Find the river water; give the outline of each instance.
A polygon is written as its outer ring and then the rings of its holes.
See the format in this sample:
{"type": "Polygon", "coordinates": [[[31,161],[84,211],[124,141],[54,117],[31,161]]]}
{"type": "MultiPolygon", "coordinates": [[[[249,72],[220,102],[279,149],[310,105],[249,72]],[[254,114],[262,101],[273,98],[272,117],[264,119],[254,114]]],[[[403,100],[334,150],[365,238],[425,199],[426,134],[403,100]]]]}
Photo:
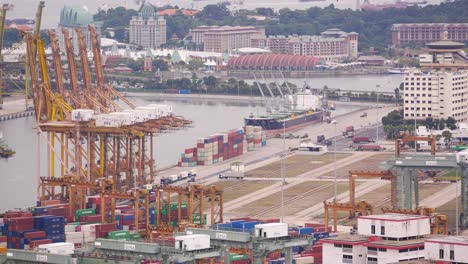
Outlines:
{"type": "MultiPolygon", "coordinates": [[[[130,0],[46,0],[43,15],[42,28],[56,28],[59,21],[60,11],[64,5],[73,5],[84,6],[93,14],[97,12],[98,8],[104,5],[111,7],[124,6],[128,8],[139,9],[137,3],[142,1],[130,0]]],[[[243,6],[231,5],[230,9],[254,9],[260,7],[269,7],[278,10],[282,8],[299,9],[306,9],[313,6],[324,7],[333,4],[336,8],[345,9],[355,9],[358,0],[328,0],[316,2],[301,2],[298,0],[243,0],[243,6]]],[[[34,18],[38,4],[40,0],[2,0],[1,3],[10,3],[14,5],[14,9],[7,14],[7,18],[34,18]]],[[[176,5],[180,7],[201,9],[208,4],[217,4],[220,0],[205,0],[201,1],[185,0],[146,0],[157,6],[172,5],[176,5]]],[[[372,0],[371,3],[382,3],[395,2],[394,0],[372,0]]],[[[438,4],[443,0],[428,0],[428,4],[438,4]]],[[[360,0],[362,4],[365,1],[360,0]]]]}
{"type": "MultiPolygon", "coordinates": [[[[193,126],[181,130],[159,135],[155,139],[155,157],[158,167],[164,167],[176,163],[184,149],[195,145],[197,138],[241,127],[243,123],[243,118],[251,113],[265,113],[262,105],[246,102],[226,102],[201,100],[169,101],[161,100],[156,96],[132,98],[136,105],[145,105],[153,102],[171,104],[175,113],[193,121],[193,126]]],[[[35,129],[35,121],[33,117],[0,122],[0,130],[3,131],[5,141],[17,152],[13,158],[0,160],[0,211],[12,208],[31,206],[35,200],[37,184],[37,138],[35,129]]],[[[46,153],[45,142],[41,139],[41,176],[46,175],[46,153]]],[[[358,109],[357,105],[356,106],[338,107],[334,114],[341,114],[358,109]]]]}

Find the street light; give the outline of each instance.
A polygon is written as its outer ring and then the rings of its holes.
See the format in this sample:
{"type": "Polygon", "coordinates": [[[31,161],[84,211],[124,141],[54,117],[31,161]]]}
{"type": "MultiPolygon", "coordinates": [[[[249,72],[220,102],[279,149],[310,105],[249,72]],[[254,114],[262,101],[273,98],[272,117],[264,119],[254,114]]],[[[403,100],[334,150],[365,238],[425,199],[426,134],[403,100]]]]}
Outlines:
{"type": "Polygon", "coordinates": [[[286,167],[285,164],[285,160],[286,154],[284,153],[285,151],[285,122],[283,122],[283,153],[281,159],[281,175],[282,179],[281,188],[281,222],[284,223],[284,192],[285,174],[286,167]]]}
{"type": "Polygon", "coordinates": [[[377,97],[377,121],[376,138],[376,142],[378,146],[379,143],[379,91],[380,85],[376,85],[377,97]]]}
{"type": "Polygon", "coordinates": [[[334,124],[334,202],[338,201],[337,200],[337,182],[336,165],[336,142],[337,136],[336,134],[337,122],[336,120],[332,120],[331,123],[334,124]]]}
{"type": "MultiPolygon", "coordinates": [[[[412,98],[414,99],[414,122],[415,136],[418,136],[416,135],[417,127],[416,112],[416,103],[417,97],[412,98]]],[[[414,142],[415,146],[414,149],[416,154],[417,150],[417,141],[414,142]]]]}

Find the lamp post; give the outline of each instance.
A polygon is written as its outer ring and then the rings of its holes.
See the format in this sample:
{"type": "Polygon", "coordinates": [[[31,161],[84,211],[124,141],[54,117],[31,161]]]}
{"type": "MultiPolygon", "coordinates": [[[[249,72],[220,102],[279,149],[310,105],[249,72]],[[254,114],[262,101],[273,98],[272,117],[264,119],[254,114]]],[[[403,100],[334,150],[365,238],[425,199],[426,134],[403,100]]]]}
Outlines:
{"type": "MultiPolygon", "coordinates": [[[[416,111],[416,103],[417,97],[414,97],[414,122],[415,136],[418,136],[416,135],[417,127],[416,111]]],[[[417,150],[417,141],[414,142],[415,146],[414,149],[416,154],[417,150]]]]}
{"type": "Polygon", "coordinates": [[[283,151],[281,159],[281,176],[282,180],[281,185],[281,222],[284,223],[284,192],[285,174],[286,167],[285,164],[285,156],[286,158],[285,149],[285,122],[283,122],[283,151]]]}
{"type": "Polygon", "coordinates": [[[336,134],[337,122],[336,120],[332,120],[332,122],[330,122],[334,124],[334,202],[338,201],[337,200],[337,182],[336,165],[336,142],[337,136],[336,134]]]}
{"type": "Polygon", "coordinates": [[[377,97],[376,95],[377,105],[377,120],[376,137],[376,142],[378,146],[379,142],[379,91],[380,85],[376,85],[377,97]]]}

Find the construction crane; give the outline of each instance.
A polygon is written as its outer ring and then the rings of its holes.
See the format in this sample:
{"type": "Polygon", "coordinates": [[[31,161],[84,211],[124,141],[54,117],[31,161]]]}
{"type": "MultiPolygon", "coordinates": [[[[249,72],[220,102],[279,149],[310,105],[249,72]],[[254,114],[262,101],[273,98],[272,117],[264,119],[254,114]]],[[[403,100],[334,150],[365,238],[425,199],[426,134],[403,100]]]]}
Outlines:
{"type": "MultiPolygon", "coordinates": [[[[393,175],[391,171],[387,170],[388,171],[349,171],[349,203],[354,206],[355,204],[355,189],[356,185],[355,184],[356,178],[380,178],[386,180],[391,180],[391,201],[392,207],[396,207],[396,179],[394,175],[393,175]]],[[[351,218],[354,214],[354,211],[350,211],[351,218]]]]}
{"type": "Polygon", "coordinates": [[[410,209],[388,208],[385,207],[381,209],[383,213],[392,213],[401,214],[416,215],[431,216],[430,226],[431,224],[431,234],[438,235],[448,235],[448,219],[447,215],[439,214],[435,212],[435,208],[425,207],[419,207],[415,209],[410,209]]]}
{"type": "Polygon", "coordinates": [[[333,210],[332,211],[333,223],[333,231],[337,233],[337,212],[340,211],[359,212],[361,216],[362,215],[369,215],[373,214],[373,206],[368,203],[364,201],[359,202],[355,205],[353,205],[349,203],[344,203],[328,202],[324,201],[324,220],[325,230],[328,230],[329,224],[329,209],[333,210]]]}
{"type": "Polygon", "coordinates": [[[417,141],[430,141],[431,143],[431,155],[435,155],[436,153],[436,140],[435,136],[430,136],[426,137],[422,136],[404,136],[400,139],[396,139],[395,142],[395,157],[398,158],[400,154],[401,150],[401,143],[404,142],[404,143],[411,142],[411,141],[415,142],[415,146],[417,141]]]}

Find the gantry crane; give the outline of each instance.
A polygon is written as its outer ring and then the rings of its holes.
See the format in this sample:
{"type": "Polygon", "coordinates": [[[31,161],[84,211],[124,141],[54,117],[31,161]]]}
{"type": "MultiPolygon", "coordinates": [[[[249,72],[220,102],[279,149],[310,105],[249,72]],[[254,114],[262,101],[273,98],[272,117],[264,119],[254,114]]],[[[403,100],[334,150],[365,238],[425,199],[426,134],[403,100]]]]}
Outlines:
{"type": "Polygon", "coordinates": [[[401,150],[399,149],[401,148],[400,144],[403,142],[407,143],[408,142],[414,141],[416,145],[417,140],[418,141],[430,141],[431,143],[431,155],[435,155],[436,153],[436,140],[435,136],[426,136],[428,137],[422,136],[404,136],[400,139],[396,139],[395,142],[395,157],[398,158],[400,154],[401,150]]]}
{"type": "Polygon", "coordinates": [[[333,231],[337,233],[337,211],[341,211],[358,212],[362,215],[368,215],[373,214],[373,206],[368,203],[364,201],[359,202],[355,205],[353,205],[349,203],[344,203],[328,202],[324,201],[324,220],[325,230],[328,230],[329,225],[328,220],[329,222],[329,209],[332,209],[333,225],[333,231]]]}
{"type": "MultiPolygon", "coordinates": [[[[364,178],[380,178],[386,180],[391,180],[391,201],[392,207],[396,207],[396,179],[392,172],[388,170],[385,171],[349,171],[349,203],[354,206],[356,202],[355,201],[355,181],[357,177],[364,178]]],[[[354,214],[354,211],[350,211],[351,218],[354,214]]]]}
{"type": "Polygon", "coordinates": [[[389,208],[385,207],[381,209],[384,214],[387,213],[405,214],[412,215],[416,215],[429,216],[432,218],[430,222],[431,228],[431,234],[438,235],[448,235],[448,217],[445,215],[436,213],[435,208],[425,207],[419,207],[415,209],[411,209],[389,208]]]}
{"type": "MultiPolygon", "coordinates": [[[[70,85],[65,85],[60,52],[55,33],[50,31],[52,54],[52,66],[49,70],[43,41],[35,34],[23,33],[27,48],[28,69],[30,73],[38,133],[47,142],[48,154],[44,157],[38,156],[38,160],[47,159],[47,174],[41,185],[43,195],[38,194],[38,201],[56,198],[55,187],[65,188],[65,196],[73,207],[72,214],[76,208],[82,208],[87,194],[92,193],[115,197],[112,199],[123,199],[128,190],[135,193],[137,187],[153,181],[155,174],[154,150],[153,137],[163,130],[182,128],[191,122],[175,115],[159,117],[130,125],[111,127],[97,126],[93,119],[84,121],[73,119],[72,114],[76,109],[83,108],[91,109],[96,113],[108,113],[128,108],[135,108],[135,106],[105,82],[100,58],[99,45],[94,28],[90,27],[92,45],[96,74],[96,85],[92,80],[84,37],[84,33],[77,29],[77,35],[83,79],[83,83],[78,83],[78,69],[68,30],[63,30],[70,85]],[[98,184],[103,178],[113,182],[111,187],[108,183],[106,189],[100,189],[103,185],[98,184]],[[56,81],[56,89],[52,89],[50,74],[51,69],[56,81]],[[119,98],[121,102],[115,102],[114,98],[119,98]]],[[[222,190],[201,188],[193,190],[192,200],[190,200],[190,192],[184,194],[191,202],[191,208],[203,208],[203,199],[212,201],[216,204],[222,200],[222,190]],[[196,200],[200,199],[199,204],[194,204],[196,200]]],[[[133,201],[140,200],[132,196],[124,199],[133,201]]]]}

